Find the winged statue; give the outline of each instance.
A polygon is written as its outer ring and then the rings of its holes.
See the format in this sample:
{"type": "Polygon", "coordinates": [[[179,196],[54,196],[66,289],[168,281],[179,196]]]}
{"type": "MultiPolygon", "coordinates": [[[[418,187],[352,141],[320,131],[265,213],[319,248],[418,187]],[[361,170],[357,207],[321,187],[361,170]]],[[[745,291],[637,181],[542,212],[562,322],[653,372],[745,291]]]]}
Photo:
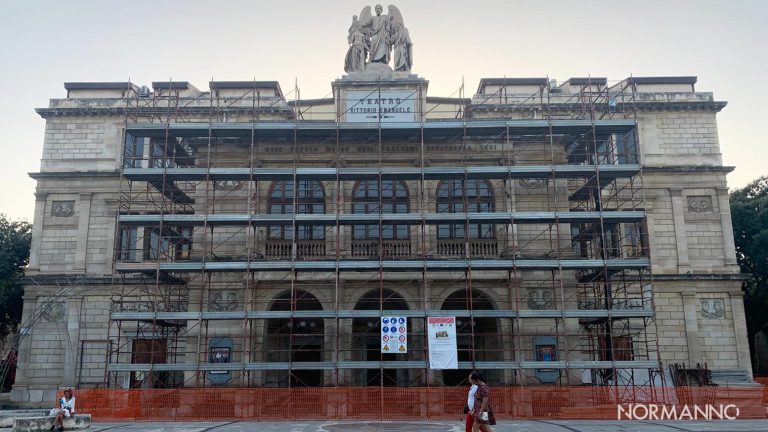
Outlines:
{"type": "Polygon", "coordinates": [[[391,59],[394,60],[393,69],[397,71],[410,71],[413,62],[412,45],[408,31],[405,27],[401,12],[395,5],[388,5],[388,15],[382,15],[383,9],[382,4],[377,4],[372,11],[371,6],[365,6],[358,17],[354,15],[348,38],[349,47],[345,61],[345,72],[355,72],[365,70],[367,65],[375,63],[388,65],[391,59]]]}

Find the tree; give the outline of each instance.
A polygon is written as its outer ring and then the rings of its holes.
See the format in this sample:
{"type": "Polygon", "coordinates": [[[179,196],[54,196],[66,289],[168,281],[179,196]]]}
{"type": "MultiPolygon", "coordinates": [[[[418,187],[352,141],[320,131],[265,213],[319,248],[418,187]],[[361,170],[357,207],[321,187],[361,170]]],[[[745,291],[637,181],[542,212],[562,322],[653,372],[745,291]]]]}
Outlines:
{"type": "Polygon", "coordinates": [[[734,191],[730,195],[730,202],[737,258],[742,272],[750,274],[750,278],[744,282],[743,288],[745,293],[745,310],[750,346],[754,354],[754,345],[755,335],[761,330],[768,332],[768,176],[764,176],[757,179],[745,187],[734,191]]]}
{"type": "Polygon", "coordinates": [[[0,341],[16,329],[21,320],[23,301],[23,289],[21,285],[21,280],[24,275],[24,269],[28,263],[31,238],[31,224],[24,221],[10,221],[4,214],[0,214],[0,341]]]}

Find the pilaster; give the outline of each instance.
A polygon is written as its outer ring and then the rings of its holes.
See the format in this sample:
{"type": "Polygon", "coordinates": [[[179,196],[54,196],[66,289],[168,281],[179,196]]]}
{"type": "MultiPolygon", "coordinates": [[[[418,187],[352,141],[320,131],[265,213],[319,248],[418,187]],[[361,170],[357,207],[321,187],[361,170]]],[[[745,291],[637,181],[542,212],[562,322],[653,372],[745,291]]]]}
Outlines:
{"type": "Polygon", "coordinates": [[[702,362],[702,356],[700,344],[698,324],[698,319],[696,307],[696,293],[681,293],[683,304],[685,327],[689,358],[690,365],[694,365],[702,362]]]}
{"type": "Polygon", "coordinates": [[[689,256],[687,248],[687,244],[686,229],[684,217],[684,203],[681,189],[670,189],[671,200],[672,204],[674,227],[675,231],[678,265],[678,272],[684,273],[690,270],[690,265],[689,256]]]}
{"type": "Polygon", "coordinates": [[[86,262],[88,238],[92,193],[81,193],[79,197],[79,205],[78,233],[75,257],[74,266],[75,271],[85,272],[86,268],[86,262]]]}

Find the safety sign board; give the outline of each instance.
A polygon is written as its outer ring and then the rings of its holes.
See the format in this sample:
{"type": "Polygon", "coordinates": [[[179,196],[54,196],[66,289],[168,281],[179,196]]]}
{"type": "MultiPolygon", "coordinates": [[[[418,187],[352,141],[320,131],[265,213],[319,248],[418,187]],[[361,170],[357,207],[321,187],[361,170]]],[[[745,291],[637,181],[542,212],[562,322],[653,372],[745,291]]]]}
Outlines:
{"type": "Polygon", "coordinates": [[[407,353],[407,321],[405,317],[395,316],[385,316],[381,318],[381,353],[407,353]]]}

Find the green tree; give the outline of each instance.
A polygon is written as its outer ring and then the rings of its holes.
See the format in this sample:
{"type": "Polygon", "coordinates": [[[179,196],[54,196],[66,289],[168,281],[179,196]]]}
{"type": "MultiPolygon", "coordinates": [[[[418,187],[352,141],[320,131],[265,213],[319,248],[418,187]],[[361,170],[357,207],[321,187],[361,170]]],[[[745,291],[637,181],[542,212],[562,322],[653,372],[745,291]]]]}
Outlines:
{"type": "Polygon", "coordinates": [[[10,221],[4,214],[0,214],[0,338],[3,338],[16,329],[21,320],[23,300],[23,289],[21,285],[21,279],[24,275],[24,269],[28,263],[31,238],[31,224],[24,221],[10,221]]]}
{"type": "Polygon", "coordinates": [[[745,309],[750,346],[754,354],[754,335],[761,330],[768,331],[768,176],[764,176],[757,179],[745,187],[734,191],[730,195],[730,201],[737,258],[742,271],[750,274],[750,278],[744,282],[745,300],[745,309]]]}

